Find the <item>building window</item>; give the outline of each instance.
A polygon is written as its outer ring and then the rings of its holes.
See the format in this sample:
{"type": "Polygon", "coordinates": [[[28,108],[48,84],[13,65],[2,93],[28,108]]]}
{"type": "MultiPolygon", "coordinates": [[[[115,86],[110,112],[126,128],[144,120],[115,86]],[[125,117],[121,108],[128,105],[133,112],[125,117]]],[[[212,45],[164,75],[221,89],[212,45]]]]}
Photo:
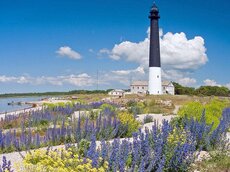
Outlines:
{"type": "Polygon", "coordinates": [[[135,87],[132,88],[135,89],[135,87]]]}
{"type": "Polygon", "coordinates": [[[157,75],[157,78],[159,78],[159,75],[157,75]]]}
{"type": "Polygon", "coordinates": [[[141,88],[144,89],[144,87],[141,88]]]}
{"type": "Polygon", "coordinates": [[[139,87],[136,88],[139,89],[139,87]]]}

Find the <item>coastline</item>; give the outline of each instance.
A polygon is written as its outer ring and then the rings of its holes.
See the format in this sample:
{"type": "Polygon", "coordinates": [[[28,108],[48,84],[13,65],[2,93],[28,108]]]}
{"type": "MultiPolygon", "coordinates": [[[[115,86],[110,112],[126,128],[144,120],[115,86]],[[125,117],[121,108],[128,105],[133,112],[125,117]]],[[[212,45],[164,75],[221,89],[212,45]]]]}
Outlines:
{"type": "Polygon", "coordinates": [[[42,110],[42,106],[39,106],[35,107],[30,107],[22,109],[20,109],[8,112],[2,113],[0,113],[0,120],[2,119],[6,119],[4,118],[8,115],[18,115],[24,113],[28,113],[33,111],[42,110]]]}
{"type": "Polygon", "coordinates": [[[49,99],[51,100],[42,100],[38,101],[24,102],[28,105],[30,105],[30,107],[23,108],[15,110],[4,112],[0,112],[0,120],[3,119],[5,119],[5,116],[10,115],[18,115],[24,113],[28,113],[34,111],[42,110],[44,102],[45,103],[63,103],[72,102],[69,100],[55,100],[49,99]],[[35,106],[35,107],[32,106],[36,105],[35,106]]]}

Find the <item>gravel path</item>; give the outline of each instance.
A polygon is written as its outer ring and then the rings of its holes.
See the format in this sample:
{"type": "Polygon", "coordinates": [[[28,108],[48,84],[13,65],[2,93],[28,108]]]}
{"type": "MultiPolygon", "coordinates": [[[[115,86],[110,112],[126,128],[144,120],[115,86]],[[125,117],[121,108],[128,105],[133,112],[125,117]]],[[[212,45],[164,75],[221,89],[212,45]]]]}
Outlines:
{"type": "Polygon", "coordinates": [[[175,105],[175,110],[174,108],[173,114],[175,114],[175,116],[178,112],[181,106],[182,105],[175,105]]]}

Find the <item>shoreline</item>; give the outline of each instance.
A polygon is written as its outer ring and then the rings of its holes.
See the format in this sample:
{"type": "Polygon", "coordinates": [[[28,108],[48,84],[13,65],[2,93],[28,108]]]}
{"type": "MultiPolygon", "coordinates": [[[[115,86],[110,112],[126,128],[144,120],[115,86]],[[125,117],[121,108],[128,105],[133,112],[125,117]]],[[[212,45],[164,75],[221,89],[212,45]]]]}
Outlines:
{"type": "Polygon", "coordinates": [[[4,118],[8,115],[16,115],[16,116],[21,114],[24,113],[28,113],[33,111],[42,110],[43,107],[42,106],[39,106],[35,107],[30,107],[22,109],[16,110],[10,112],[0,113],[0,120],[2,119],[6,119],[4,118]]]}
{"type": "Polygon", "coordinates": [[[49,99],[51,100],[43,100],[35,101],[25,102],[25,103],[30,106],[28,107],[19,109],[5,112],[0,112],[0,120],[3,119],[5,119],[5,116],[10,115],[18,115],[24,113],[28,113],[32,111],[35,111],[42,110],[44,102],[45,103],[63,103],[72,102],[69,100],[55,100],[49,99]],[[33,105],[36,105],[34,108],[33,105]]]}

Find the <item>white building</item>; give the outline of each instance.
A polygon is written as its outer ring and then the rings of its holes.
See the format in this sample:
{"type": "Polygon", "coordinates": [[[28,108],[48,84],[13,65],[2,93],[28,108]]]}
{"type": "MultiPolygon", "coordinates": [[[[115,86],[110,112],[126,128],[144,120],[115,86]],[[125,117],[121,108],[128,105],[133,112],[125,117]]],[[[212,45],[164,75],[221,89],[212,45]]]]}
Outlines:
{"type": "MultiPolygon", "coordinates": [[[[141,93],[144,94],[148,93],[148,81],[133,81],[133,82],[130,86],[130,92],[133,94],[137,94],[141,93]]],[[[162,93],[165,94],[175,95],[175,88],[172,82],[170,81],[163,81],[162,84],[162,93]]]]}
{"type": "Polygon", "coordinates": [[[120,90],[117,89],[110,91],[108,94],[112,96],[121,97],[123,97],[125,93],[125,91],[124,90],[120,90]]]}
{"type": "Polygon", "coordinates": [[[166,94],[175,95],[175,88],[172,82],[170,81],[163,81],[162,84],[162,90],[163,94],[166,94]]]}
{"type": "Polygon", "coordinates": [[[133,84],[132,82],[130,90],[132,94],[136,94],[140,93],[144,94],[142,93],[146,94],[148,90],[148,81],[133,81],[133,84]]]}

